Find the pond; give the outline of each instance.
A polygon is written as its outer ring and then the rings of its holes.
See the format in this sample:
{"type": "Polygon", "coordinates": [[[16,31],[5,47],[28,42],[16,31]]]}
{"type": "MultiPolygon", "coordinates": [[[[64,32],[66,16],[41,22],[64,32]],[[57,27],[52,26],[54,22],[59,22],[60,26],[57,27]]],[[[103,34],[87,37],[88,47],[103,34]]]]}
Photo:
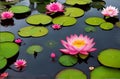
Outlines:
{"type": "MultiPolygon", "coordinates": [[[[87,77],[87,79],[91,79],[90,76],[91,71],[89,69],[91,66],[95,68],[96,68],[99,66],[105,66],[98,61],[98,56],[100,52],[106,49],[115,49],[119,50],[120,48],[120,29],[114,22],[114,28],[110,30],[102,30],[97,24],[97,27],[93,25],[92,26],[93,26],[95,30],[90,32],[86,32],[85,29],[87,26],[91,26],[85,22],[86,19],[93,16],[98,17],[104,18],[104,17],[101,13],[101,11],[103,7],[100,9],[95,8],[90,6],[91,5],[80,6],[83,10],[83,8],[86,9],[84,15],[76,18],[77,22],[73,25],[63,27],[58,30],[54,30],[51,26],[52,26],[52,23],[45,25],[41,25],[44,26],[48,29],[48,34],[44,36],[40,37],[23,37],[17,33],[22,28],[28,26],[30,26],[30,22],[29,25],[26,21],[26,18],[34,14],[39,14],[39,11],[35,8],[36,4],[32,4],[29,6],[28,0],[21,0],[17,5],[26,5],[30,7],[31,9],[31,14],[24,18],[13,18],[12,24],[12,26],[10,21],[8,24],[4,23],[3,24],[1,20],[0,28],[0,32],[5,31],[11,32],[15,35],[15,39],[20,38],[23,40],[22,45],[21,43],[20,48],[18,54],[13,57],[14,58],[9,59],[10,63],[11,61],[12,63],[9,67],[1,69],[0,72],[1,73],[6,72],[10,73],[9,74],[7,79],[55,79],[55,77],[61,70],[66,69],[73,68],[78,69],[83,72],[87,77]],[[69,38],[70,36],[75,34],[79,35],[81,34],[86,35],[91,38],[94,38],[94,42],[97,43],[93,46],[98,49],[97,50],[93,52],[92,51],[87,59],[83,59],[76,64],[72,66],[66,67],[68,66],[64,66],[59,63],[59,58],[60,58],[62,54],[59,49],[64,48],[64,47],[61,42],[61,40],[66,40],[67,35],[69,38]],[[27,65],[23,71],[17,71],[14,66],[13,62],[17,60],[15,59],[24,59],[27,61],[27,65]],[[28,47],[32,45],[40,45],[43,49],[40,53],[39,52],[35,58],[34,55],[32,55],[28,54],[27,51],[28,47]],[[54,62],[50,56],[53,51],[56,55],[54,62]]],[[[120,1],[118,0],[104,0],[105,4],[103,2],[103,6],[106,7],[111,5],[119,9],[120,11],[120,4],[119,6],[120,1]]],[[[118,76],[114,78],[112,77],[105,78],[103,77],[97,79],[120,79],[120,76],[118,76]]],[[[120,17],[120,14],[117,16],[117,21],[119,21],[120,17]]],[[[120,64],[118,68],[117,70],[119,70],[120,66],[120,64]]],[[[109,57],[110,60],[113,57],[109,57]]],[[[61,79],[66,79],[64,78],[58,78],[61,79]]],[[[75,79],[75,78],[69,78],[70,79],[75,79]]],[[[116,20],[116,19],[114,20],[112,20],[112,22],[116,20]]],[[[118,64],[120,62],[120,58],[119,60],[118,64]]],[[[114,67],[112,68],[111,67],[109,68],[114,69],[114,67]]],[[[93,4],[95,5],[96,4],[97,6],[97,3],[93,4]]],[[[120,74],[120,70],[118,73],[120,74]]],[[[81,79],[80,78],[76,78],[77,79],[81,79]]],[[[2,38],[1,35],[0,38],[2,38]]],[[[85,78],[81,78],[82,79],[84,79],[85,78]]],[[[101,1],[103,0],[98,0],[101,1]]],[[[68,6],[70,5],[65,5],[68,6]]],[[[77,7],[79,6],[74,6],[77,7]]],[[[22,15],[17,15],[20,16],[22,15]]],[[[110,74],[113,75],[115,74],[110,74]]],[[[60,1],[62,0],[58,0],[60,1]]]]}

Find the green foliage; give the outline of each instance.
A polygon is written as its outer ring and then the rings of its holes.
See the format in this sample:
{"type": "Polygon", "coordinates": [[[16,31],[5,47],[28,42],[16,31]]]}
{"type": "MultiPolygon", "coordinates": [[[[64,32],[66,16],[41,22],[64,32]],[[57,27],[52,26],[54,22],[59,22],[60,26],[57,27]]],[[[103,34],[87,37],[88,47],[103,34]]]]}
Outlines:
{"type": "Polygon", "coordinates": [[[90,4],[92,1],[93,0],[66,0],[66,4],[73,5],[77,4],[80,5],[90,4]]]}
{"type": "Polygon", "coordinates": [[[101,29],[106,30],[110,30],[114,28],[114,25],[112,23],[108,22],[105,22],[101,24],[100,27],[101,29]]]}
{"type": "Polygon", "coordinates": [[[2,56],[0,56],[0,69],[4,68],[7,64],[7,62],[6,58],[5,58],[2,56]]]}
{"type": "Polygon", "coordinates": [[[96,30],[97,29],[93,26],[88,26],[84,28],[85,32],[95,32],[96,30]]]}

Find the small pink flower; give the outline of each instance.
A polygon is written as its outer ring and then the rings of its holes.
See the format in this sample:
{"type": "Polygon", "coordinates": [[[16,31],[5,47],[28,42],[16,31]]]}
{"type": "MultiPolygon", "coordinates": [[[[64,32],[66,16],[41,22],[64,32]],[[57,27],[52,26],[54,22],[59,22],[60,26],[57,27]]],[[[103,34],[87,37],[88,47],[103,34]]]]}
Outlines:
{"type": "Polygon", "coordinates": [[[62,45],[66,48],[65,49],[61,49],[59,50],[65,54],[74,55],[80,54],[87,55],[91,52],[95,51],[97,49],[92,47],[96,44],[95,43],[93,37],[92,39],[87,36],[88,35],[84,36],[82,35],[84,34],[80,34],[79,36],[75,34],[73,35],[69,36],[71,37],[66,37],[66,40],[68,41],[61,40],[62,45]]]}
{"type": "Polygon", "coordinates": [[[61,25],[57,24],[53,24],[52,27],[53,29],[58,30],[61,28],[61,25]]]}
{"type": "Polygon", "coordinates": [[[5,72],[1,74],[0,75],[0,79],[6,79],[4,78],[8,77],[8,74],[9,73],[5,72]]]}
{"type": "Polygon", "coordinates": [[[56,54],[55,53],[51,53],[50,57],[53,58],[57,57],[56,56],[56,54]]]}
{"type": "Polygon", "coordinates": [[[16,62],[14,64],[17,69],[21,70],[26,67],[27,62],[23,59],[18,59],[20,60],[16,60],[16,62]]]}
{"type": "Polygon", "coordinates": [[[46,8],[49,12],[47,13],[51,12],[49,13],[59,12],[63,12],[64,10],[63,11],[64,7],[61,3],[57,2],[55,2],[48,4],[46,7],[46,8]]]}
{"type": "Polygon", "coordinates": [[[109,7],[103,8],[104,9],[100,12],[105,16],[112,17],[117,16],[119,12],[118,8],[111,6],[107,6],[109,7]]]}
{"type": "Polygon", "coordinates": [[[6,11],[1,13],[1,18],[2,20],[9,19],[13,18],[14,14],[10,11],[6,11]]]}
{"type": "Polygon", "coordinates": [[[19,39],[15,39],[15,43],[20,44],[22,43],[22,39],[18,38],[19,39]]]}

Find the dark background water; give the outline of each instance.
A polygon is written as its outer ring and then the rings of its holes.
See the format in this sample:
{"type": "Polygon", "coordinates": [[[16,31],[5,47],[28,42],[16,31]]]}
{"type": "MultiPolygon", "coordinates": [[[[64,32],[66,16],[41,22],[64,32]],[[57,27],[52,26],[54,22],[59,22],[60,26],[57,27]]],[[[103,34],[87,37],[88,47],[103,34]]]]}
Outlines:
{"type": "MultiPolygon", "coordinates": [[[[85,26],[87,26],[88,25],[84,22],[86,18],[93,16],[97,16],[102,17],[104,16],[98,10],[94,8],[90,8],[90,10],[86,11],[84,16],[77,18],[77,22],[74,26],[68,27],[63,27],[62,29],[58,30],[53,30],[51,27],[51,25],[45,26],[49,29],[49,33],[46,36],[38,38],[23,38],[19,36],[18,35],[17,33],[20,28],[30,25],[25,22],[25,19],[15,19],[14,17],[14,26],[9,26],[7,27],[0,25],[0,31],[9,31],[13,33],[14,33],[16,38],[22,38],[24,41],[25,45],[22,45],[20,48],[18,59],[25,59],[27,62],[27,66],[24,72],[16,72],[12,70],[8,69],[5,71],[8,72],[10,77],[7,79],[54,79],[55,75],[61,70],[65,68],[69,68],[71,67],[65,67],[59,64],[58,59],[60,57],[61,53],[59,50],[60,48],[64,48],[63,47],[60,42],[61,38],[65,40],[66,36],[70,36],[72,34],[78,34],[76,35],[82,34],[87,35],[95,40],[96,44],[95,46],[98,50],[90,54],[94,57],[90,57],[87,62],[88,63],[82,62],[81,64],[77,64],[71,68],[76,68],[79,69],[85,73],[88,77],[88,79],[89,79],[90,74],[90,70],[88,68],[89,66],[93,66],[96,67],[100,65],[98,61],[97,60],[97,56],[99,53],[101,51],[108,48],[120,48],[120,29],[116,27],[112,30],[108,31],[101,30],[99,27],[95,27],[97,28],[97,31],[93,33],[86,33],[84,30],[85,26]],[[26,53],[26,49],[31,45],[36,45],[34,44],[40,45],[43,47],[43,51],[39,54],[38,55],[36,59],[33,56],[26,53]],[[52,62],[50,56],[51,52],[55,52],[57,56],[55,59],[55,62],[52,62]],[[47,45],[49,41],[53,41],[57,44],[54,47],[50,47],[47,45]]],[[[120,0],[105,0],[106,4],[105,6],[107,6],[111,5],[116,7],[120,9],[120,0]]],[[[34,10],[33,9],[32,14],[38,13],[36,10],[34,10]]],[[[12,68],[15,68],[13,67],[15,66],[11,65],[12,68]]],[[[120,13],[118,17],[120,18],[120,13]]]]}

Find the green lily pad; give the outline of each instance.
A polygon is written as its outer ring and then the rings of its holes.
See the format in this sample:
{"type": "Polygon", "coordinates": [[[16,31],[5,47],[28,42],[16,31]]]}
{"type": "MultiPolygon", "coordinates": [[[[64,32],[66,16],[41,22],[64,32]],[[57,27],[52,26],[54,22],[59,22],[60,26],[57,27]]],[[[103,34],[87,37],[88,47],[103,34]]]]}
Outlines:
{"type": "Polygon", "coordinates": [[[116,22],[115,24],[119,29],[120,27],[120,21],[118,22],[116,22]]]}
{"type": "Polygon", "coordinates": [[[26,22],[30,24],[35,25],[44,24],[42,25],[49,24],[52,20],[52,18],[50,16],[43,14],[36,14],[29,16],[26,20],[26,22]]]}
{"type": "Polygon", "coordinates": [[[105,22],[106,21],[102,18],[98,17],[90,17],[86,19],[85,22],[90,25],[100,25],[100,24],[105,22]]]}
{"type": "Polygon", "coordinates": [[[87,55],[79,54],[79,57],[82,59],[86,59],[89,55],[90,54],[87,55]]]}
{"type": "Polygon", "coordinates": [[[4,43],[0,43],[0,56],[2,56],[6,58],[10,58],[17,54],[19,50],[19,46],[15,43],[11,42],[2,42],[4,43]]]}
{"type": "MultiPolygon", "coordinates": [[[[91,78],[89,79],[119,79],[120,77],[120,70],[106,67],[102,66],[95,68],[91,73],[91,78]]],[[[114,59],[114,61],[115,61],[115,60],[114,59]]]]}
{"type": "Polygon", "coordinates": [[[78,21],[73,17],[64,16],[60,16],[55,18],[54,17],[53,22],[54,24],[58,24],[64,26],[68,26],[73,25],[78,21]]]}
{"type": "Polygon", "coordinates": [[[62,64],[64,66],[72,66],[77,63],[78,60],[77,57],[69,55],[62,55],[59,59],[60,64],[62,64]]]}
{"type": "Polygon", "coordinates": [[[85,32],[95,32],[96,30],[96,28],[92,26],[88,26],[84,28],[85,32]]]}
{"type": "Polygon", "coordinates": [[[116,49],[108,49],[101,51],[99,55],[98,54],[98,59],[100,63],[104,65],[109,67],[120,68],[120,62],[119,64],[120,60],[120,50],[116,49]]]}
{"type": "Polygon", "coordinates": [[[80,5],[90,4],[92,1],[93,0],[66,0],[66,4],[73,5],[77,4],[80,5]]]}
{"type": "Polygon", "coordinates": [[[23,37],[31,37],[29,36],[34,37],[38,37],[43,36],[47,34],[48,34],[48,29],[46,27],[40,26],[29,26],[21,28],[18,32],[19,35],[23,37]]]}
{"type": "Polygon", "coordinates": [[[40,53],[43,49],[40,45],[31,45],[33,46],[29,46],[27,49],[27,53],[30,54],[40,53]]]}
{"type": "Polygon", "coordinates": [[[4,57],[0,56],[0,69],[4,68],[7,64],[7,61],[4,57]]]}
{"type": "Polygon", "coordinates": [[[56,75],[55,79],[87,79],[86,75],[81,71],[77,69],[73,68],[67,68],[69,69],[65,69],[61,71],[56,75]]]}
{"type": "Polygon", "coordinates": [[[5,5],[12,5],[17,3],[18,1],[19,3],[19,0],[15,0],[13,1],[8,2],[4,1],[0,1],[0,4],[5,5]]]}
{"type": "Polygon", "coordinates": [[[108,22],[105,22],[101,24],[100,27],[101,29],[106,30],[110,30],[114,28],[114,25],[112,23],[108,22]]]}
{"type": "Polygon", "coordinates": [[[0,41],[1,42],[5,42],[12,41],[10,42],[14,41],[15,36],[14,35],[14,34],[10,32],[7,32],[3,31],[5,32],[0,32],[0,38],[1,36],[0,41]]]}
{"type": "Polygon", "coordinates": [[[67,7],[69,8],[65,8],[65,13],[64,11],[65,16],[75,17],[79,17],[83,15],[84,15],[84,10],[83,10],[79,8],[71,7],[67,7]]]}
{"type": "Polygon", "coordinates": [[[31,9],[27,6],[21,5],[15,5],[17,6],[13,6],[8,10],[12,11],[12,12],[17,14],[29,12],[30,10],[31,9]]]}

